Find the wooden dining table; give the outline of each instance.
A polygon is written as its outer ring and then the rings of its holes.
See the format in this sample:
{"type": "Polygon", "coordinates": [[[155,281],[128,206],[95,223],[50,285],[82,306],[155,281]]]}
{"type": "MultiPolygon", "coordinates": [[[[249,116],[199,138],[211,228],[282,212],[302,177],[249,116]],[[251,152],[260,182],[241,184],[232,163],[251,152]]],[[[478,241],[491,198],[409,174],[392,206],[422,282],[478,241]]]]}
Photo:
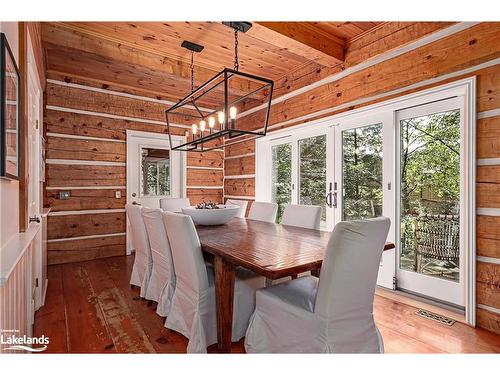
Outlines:
{"type": "MultiPolygon", "coordinates": [[[[223,353],[229,353],[231,349],[233,314],[233,304],[235,281],[235,268],[239,266],[249,269],[260,275],[273,280],[289,276],[293,277],[302,272],[311,271],[317,274],[321,266],[331,232],[308,229],[240,218],[234,218],[225,225],[217,226],[198,226],[197,229],[203,251],[213,261],[214,267],[217,316],[218,350],[223,353]]],[[[395,244],[387,242],[383,250],[393,249],[395,244]]]]}

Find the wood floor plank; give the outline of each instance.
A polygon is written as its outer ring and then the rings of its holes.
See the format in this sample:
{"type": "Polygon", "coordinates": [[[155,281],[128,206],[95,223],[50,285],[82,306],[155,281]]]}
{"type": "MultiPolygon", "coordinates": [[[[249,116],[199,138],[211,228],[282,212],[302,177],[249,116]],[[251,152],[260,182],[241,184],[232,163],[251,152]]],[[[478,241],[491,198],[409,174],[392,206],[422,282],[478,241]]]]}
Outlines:
{"type": "MultiPolygon", "coordinates": [[[[139,288],[130,289],[129,280],[133,264],[133,256],[120,256],[77,263],[52,266],[48,267],[49,286],[46,303],[36,314],[35,323],[35,332],[39,335],[44,334],[50,337],[50,343],[47,352],[94,353],[151,353],[186,353],[187,339],[181,335],[164,327],[162,318],[157,315],[153,307],[148,307],[147,302],[139,298],[139,288]]],[[[381,296],[376,296],[374,304],[374,316],[383,338],[386,353],[500,353],[500,336],[480,328],[473,328],[461,323],[456,323],[450,327],[415,315],[416,308],[381,296]]],[[[244,353],[244,340],[232,344],[232,353],[244,353]]],[[[212,345],[206,350],[210,353],[217,353],[217,345],[212,345]]]]}
{"type": "Polygon", "coordinates": [[[426,319],[416,315],[417,308],[402,304],[383,297],[377,296],[374,303],[374,312],[377,324],[380,324],[397,332],[406,336],[426,343],[449,353],[483,353],[500,352],[499,340],[495,335],[482,329],[473,329],[461,323],[456,323],[450,327],[437,322],[426,319]],[[475,334],[468,334],[472,332],[475,334]]]}
{"type": "Polygon", "coordinates": [[[49,282],[45,300],[45,306],[37,311],[35,315],[34,337],[40,337],[42,334],[49,338],[50,342],[45,353],[68,353],[66,318],[66,313],[64,301],[64,295],[62,277],[62,266],[54,266],[47,269],[47,275],[49,282]]]}
{"type": "Polygon", "coordinates": [[[105,320],[101,310],[97,302],[97,297],[90,280],[86,266],[87,261],[80,263],[73,263],[62,265],[63,275],[63,289],[67,321],[68,339],[68,351],[71,353],[110,353],[117,352],[110,334],[106,326],[105,320]]]}
{"type": "Polygon", "coordinates": [[[445,353],[439,349],[391,329],[383,325],[379,325],[378,327],[384,341],[384,353],[401,353],[405,354],[414,353],[422,354],[445,353]]]}
{"type": "Polygon", "coordinates": [[[129,307],[127,301],[128,297],[120,289],[116,287],[113,281],[107,271],[107,266],[105,262],[86,262],[85,267],[87,271],[100,309],[111,337],[118,352],[139,353],[153,353],[155,351],[141,325],[136,319],[129,307]]]}
{"type": "Polygon", "coordinates": [[[116,287],[120,289],[124,296],[129,309],[132,313],[137,322],[141,325],[151,344],[157,353],[186,353],[187,344],[188,340],[183,336],[164,327],[163,319],[155,313],[155,309],[147,306],[147,302],[139,298],[139,288],[131,289],[129,283],[133,262],[133,256],[127,257],[117,257],[107,258],[105,261],[108,273],[116,287]]]}

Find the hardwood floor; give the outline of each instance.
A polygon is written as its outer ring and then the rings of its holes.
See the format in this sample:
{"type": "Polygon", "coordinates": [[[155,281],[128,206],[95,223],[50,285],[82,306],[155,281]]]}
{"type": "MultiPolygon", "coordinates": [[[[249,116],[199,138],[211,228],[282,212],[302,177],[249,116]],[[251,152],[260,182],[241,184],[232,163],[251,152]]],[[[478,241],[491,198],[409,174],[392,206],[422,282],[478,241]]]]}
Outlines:
{"type": "MultiPolygon", "coordinates": [[[[177,333],[164,328],[162,318],[156,315],[154,307],[148,307],[146,301],[140,299],[138,288],[130,289],[129,280],[134,258],[122,256],[77,263],[49,266],[48,271],[49,282],[45,306],[36,313],[34,331],[35,336],[44,335],[50,337],[47,353],[186,353],[187,339],[177,333]]],[[[482,329],[475,329],[457,322],[451,328],[415,315],[416,308],[376,295],[374,309],[376,320],[384,340],[386,353],[500,353],[500,336],[482,329]]],[[[244,353],[243,340],[232,345],[232,352],[244,353]]],[[[217,352],[216,345],[212,345],[208,351],[217,352]]]]}

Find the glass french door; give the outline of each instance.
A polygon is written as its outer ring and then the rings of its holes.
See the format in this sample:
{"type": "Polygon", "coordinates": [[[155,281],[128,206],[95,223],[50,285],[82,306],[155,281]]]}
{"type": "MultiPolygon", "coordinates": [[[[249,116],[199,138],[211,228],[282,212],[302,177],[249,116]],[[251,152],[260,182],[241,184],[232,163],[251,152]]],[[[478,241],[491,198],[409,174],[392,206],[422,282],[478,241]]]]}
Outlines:
{"type": "MultiPolygon", "coordinates": [[[[387,112],[346,118],[331,128],[333,146],[330,151],[334,154],[332,173],[331,188],[328,192],[327,197],[328,206],[332,213],[328,227],[332,229],[337,222],[386,216],[394,222],[393,178],[394,162],[394,142],[393,125],[394,117],[393,113],[387,112]]],[[[394,251],[386,251],[383,255],[380,266],[378,284],[388,288],[393,288],[393,282],[395,271],[395,260],[394,251]]],[[[394,225],[391,225],[388,240],[393,242],[394,236],[394,225]]]]}
{"type": "Polygon", "coordinates": [[[322,229],[331,231],[339,221],[384,216],[392,220],[388,240],[395,243],[395,249],[383,252],[377,284],[390,289],[397,289],[433,300],[465,308],[468,321],[473,321],[474,301],[472,279],[475,258],[473,237],[474,195],[474,127],[469,108],[474,90],[470,83],[463,83],[458,86],[402,98],[358,112],[349,113],[281,133],[258,142],[256,177],[256,199],[279,202],[281,212],[286,204],[313,204],[323,206],[322,229]]]}
{"type": "Polygon", "coordinates": [[[463,169],[464,157],[462,131],[463,116],[462,101],[457,98],[453,98],[398,111],[396,117],[397,151],[397,225],[398,236],[397,269],[396,273],[398,288],[459,306],[465,306],[463,261],[464,247],[461,238],[464,226],[462,208],[464,204],[463,193],[464,176],[463,169]]]}
{"type": "Polygon", "coordinates": [[[292,203],[292,192],[294,185],[292,181],[292,142],[277,142],[271,146],[271,197],[271,201],[278,204],[277,222],[280,223],[286,205],[292,203]]]}
{"type": "Polygon", "coordinates": [[[271,181],[270,200],[278,204],[277,223],[281,222],[284,209],[287,204],[315,205],[323,207],[321,227],[326,228],[328,212],[326,208],[325,197],[327,189],[327,134],[326,130],[312,132],[308,131],[298,132],[292,136],[278,137],[270,142],[270,159],[271,163],[269,172],[271,181]]]}

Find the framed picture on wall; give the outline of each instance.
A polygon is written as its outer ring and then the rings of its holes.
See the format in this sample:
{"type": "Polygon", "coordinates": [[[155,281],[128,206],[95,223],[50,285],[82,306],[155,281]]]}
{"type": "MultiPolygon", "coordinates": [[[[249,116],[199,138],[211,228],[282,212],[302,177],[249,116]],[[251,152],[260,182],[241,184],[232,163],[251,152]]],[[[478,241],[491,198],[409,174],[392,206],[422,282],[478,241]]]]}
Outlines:
{"type": "Polygon", "coordinates": [[[20,104],[20,78],[19,71],[14,56],[4,33],[0,33],[0,177],[4,178],[19,179],[19,126],[20,104]]]}

